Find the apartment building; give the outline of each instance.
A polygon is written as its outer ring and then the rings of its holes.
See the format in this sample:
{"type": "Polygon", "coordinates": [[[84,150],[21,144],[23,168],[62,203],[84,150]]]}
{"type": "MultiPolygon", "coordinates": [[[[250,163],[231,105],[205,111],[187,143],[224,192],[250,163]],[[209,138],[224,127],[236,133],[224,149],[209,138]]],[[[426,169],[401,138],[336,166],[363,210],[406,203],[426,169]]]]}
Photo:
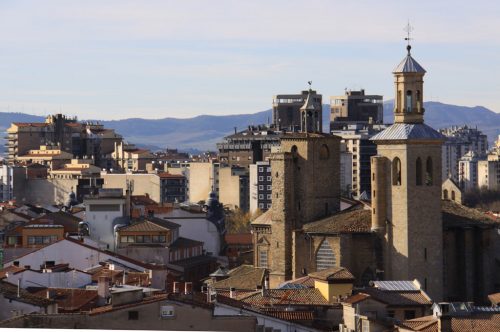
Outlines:
{"type": "MultiPolygon", "coordinates": [[[[351,177],[353,181],[345,181],[341,185],[341,189],[346,195],[346,188],[351,183],[351,194],[358,197],[365,191],[369,198],[371,190],[371,170],[370,157],[377,154],[377,147],[370,139],[371,137],[385,129],[386,125],[354,123],[346,124],[339,130],[332,130],[332,134],[341,138],[341,151],[351,154],[352,160],[351,168],[352,172],[351,177]]],[[[344,155],[344,162],[348,161],[348,156],[344,155]]],[[[344,165],[344,170],[350,169],[344,165]]]]}
{"type": "Polygon", "coordinates": [[[250,212],[254,212],[258,210],[265,211],[271,208],[272,200],[272,179],[271,166],[269,161],[262,161],[250,166],[249,175],[249,186],[250,194],[249,201],[250,212]]]}
{"type": "Polygon", "coordinates": [[[94,163],[100,167],[109,167],[109,156],[113,152],[115,143],[122,141],[122,136],[96,122],[78,122],[75,117],[67,117],[61,114],[47,116],[44,122],[18,123],[12,123],[7,130],[7,159],[11,164],[20,156],[27,154],[29,150],[36,150],[43,145],[56,146],[61,150],[71,155],[70,159],[74,157],[79,158],[90,158],[94,160],[94,163]]]}
{"type": "Polygon", "coordinates": [[[358,91],[346,90],[344,95],[334,96],[330,96],[330,107],[331,111],[330,118],[330,130],[340,130],[345,124],[354,123],[367,123],[383,124],[383,97],[380,95],[365,95],[365,90],[362,89],[358,91]]]}
{"type": "Polygon", "coordinates": [[[440,129],[439,132],[447,137],[442,149],[442,176],[443,180],[449,177],[458,182],[459,180],[459,162],[461,158],[471,151],[474,152],[477,157],[481,158],[485,157],[488,149],[488,145],[487,136],[477,129],[466,126],[454,126],[447,128],[440,129]]]}

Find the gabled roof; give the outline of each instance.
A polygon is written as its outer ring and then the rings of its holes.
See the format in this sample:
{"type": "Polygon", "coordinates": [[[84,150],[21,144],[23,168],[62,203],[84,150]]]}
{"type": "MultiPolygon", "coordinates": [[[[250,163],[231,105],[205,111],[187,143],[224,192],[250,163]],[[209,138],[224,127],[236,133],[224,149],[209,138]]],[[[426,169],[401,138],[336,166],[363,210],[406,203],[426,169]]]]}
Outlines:
{"type": "Polygon", "coordinates": [[[442,200],[442,215],[444,227],[457,227],[470,226],[493,227],[497,225],[500,225],[500,221],[494,219],[490,216],[476,209],[470,208],[450,200],[442,200]]]}
{"type": "Polygon", "coordinates": [[[48,299],[44,297],[40,297],[32,294],[21,288],[19,291],[19,298],[18,295],[18,290],[17,286],[8,282],[4,281],[0,281],[0,292],[4,297],[8,299],[25,303],[40,307],[46,307],[50,305],[56,303],[52,300],[48,299]]]}
{"type": "Polygon", "coordinates": [[[393,71],[393,73],[418,73],[425,74],[426,70],[413,58],[409,52],[408,53],[408,54],[393,71]]]}
{"type": "Polygon", "coordinates": [[[326,300],[318,289],[314,288],[304,288],[302,289],[269,289],[262,291],[257,291],[239,300],[251,306],[259,307],[282,306],[298,305],[301,306],[303,305],[320,306],[330,306],[331,304],[326,300]]]}
{"type": "Polygon", "coordinates": [[[395,123],[386,129],[370,138],[371,141],[406,140],[445,140],[445,136],[440,133],[429,126],[425,124],[421,123],[409,124],[411,123],[395,123]]]}
{"type": "Polygon", "coordinates": [[[227,272],[228,278],[213,283],[212,287],[216,289],[227,289],[234,288],[238,290],[255,290],[257,286],[261,286],[263,284],[265,275],[267,269],[254,267],[249,265],[242,265],[227,272]]]}
{"type": "Polygon", "coordinates": [[[399,326],[413,331],[426,332],[439,332],[438,323],[438,318],[432,315],[431,315],[408,320],[407,320],[397,325],[399,326]]]}
{"type": "Polygon", "coordinates": [[[29,224],[43,224],[47,223],[55,225],[60,225],[64,227],[65,232],[75,233],[78,232],[78,223],[83,220],[69,213],[64,212],[59,210],[59,212],[55,212],[44,215],[40,217],[36,218],[29,222],[29,224]]]}
{"type": "Polygon", "coordinates": [[[269,209],[254,220],[250,223],[253,225],[271,225],[272,221],[272,211],[273,210],[269,209]]]}
{"type": "Polygon", "coordinates": [[[347,268],[339,267],[335,267],[327,269],[311,273],[309,273],[309,276],[315,279],[326,281],[352,281],[355,279],[351,272],[346,269],[347,268]]]}
{"type": "Polygon", "coordinates": [[[130,225],[120,229],[119,232],[163,232],[172,230],[180,227],[180,225],[169,221],[158,218],[152,217],[148,217],[147,219],[141,220],[130,225]]]}
{"type": "Polygon", "coordinates": [[[315,222],[308,223],[303,226],[304,232],[309,233],[331,234],[350,233],[371,233],[371,214],[370,210],[358,209],[343,211],[315,222]]]}
{"type": "Polygon", "coordinates": [[[390,306],[432,306],[432,300],[422,291],[386,291],[382,290],[372,287],[367,287],[362,290],[362,292],[368,295],[372,298],[386,304],[390,306]]]}
{"type": "Polygon", "coordinates": [[[59,312],[76,311],[87,305],[91,305],[91,302],[96,301],[98,296],[97,290],[90,290],[74,288],[46,288],[37,291],[32,294],[42,297],[46,297],[47,292],[54,292],[53,297],[50,298],[57,302],[59,312]]]}
{"type": "Polygon", "coordinates": [[[203,242],[190,239],[182,237],[178,237],[169,247],[170,249],[187,248],[192,247],[199,246],[203,245],[203,242]]]}

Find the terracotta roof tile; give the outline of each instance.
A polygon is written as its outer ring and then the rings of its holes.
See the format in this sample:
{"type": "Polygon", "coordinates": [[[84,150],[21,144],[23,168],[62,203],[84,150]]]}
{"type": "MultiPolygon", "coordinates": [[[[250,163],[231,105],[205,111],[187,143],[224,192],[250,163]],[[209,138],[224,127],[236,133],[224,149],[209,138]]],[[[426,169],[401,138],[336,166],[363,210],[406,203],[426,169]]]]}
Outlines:
{"type": "Polygon", "coordinates": [[[253,238],[251,233],[241,233],[237,234],[226,234],[225,237],[225,242],[230,245],[233,244],[252,244],[252,240],[253,238]]]}
{"type": "Polygon", "coordinates": [[[218,281],[212,284],[212,287],[216,289],[229,289],[234,287],[239,290],[255,290],[257,286],[261,286],[263,284],[266,271],[266,269],[262,268],[257,268],[252,266],[246,265],[242,265],[228,272],[229,278],[218,281]]]}
{"type": "Polygon", "coordinates": [[[147,219],[138,221],[128,226],[124,227],[119,230],[120,233],[125,232],[163,232],[172,230],[180,227],[180,225],[169,221],[157,218],[149,218],[147,219]]]}
{"type": "Polygon", "coordinates": [[[8,282],[0,281],[0,293],[2,293],[4,297],[10,299],[30,304],[41,307],[46,307],[50,305],[56,303],[52,300],[48,299],[44,297],[40,297],[32,294],[23,289],[20,289],[20,297],[17,296],[17,286],[8,282]]]}
{"type": "Polygon", "coordinates": [[[453,317],[451,320],[451,327],[453,332],[479,332],[500,331],[500,314],[492,314],[488,315],[484,314],[475,314],[475,315],[464,317],[453,317]]]}
{"type": "Polygon", "coordinates": [[[443,222],[445,227],[464,226],[482,225],[486,226],[490,226],[499,225],[500,221],[494,219],[494,217],[488,215],[476,209],[470,208],[467,207],[455,202],[447,200],[442,200],[442,210],[443,222]]]}
{"type": "Polygon", "coordinates": [[[329,280],[327,281],[335,280],[339,281],[343,280],[347,280],[351,281],[355,279],[351,272],[345,268],[341,267],[334,267],[332,268],[331,268],[315,272],[309,274],[310,277],[321,280],[329,280]]]}
{"type": "Polygon", "coordinates": [[[261,291],[258,291],[240,300],[249,305],[259,307],[279,306],[300,305],[323,306],[330,306],[329,302],[324,298],[319,290],[315,288],[306,288],[302,289],[269,289],[264,291],[264,297],[261,291]]]}
{"type": "Polygon", "coordinates": [[[362,290],[362,292],[369,295],[374,299],[384,303],[390,306],[409,306],[407,305],[421,306],[425,305],[427,306],[431,306],[432,302],[430,298],[426,296],[424,292],[420,291],[386,291],[380,290],[376,288],[371,287],[367,287],[362,290]]]}
{"type": "Polygon", "coordinates": [[[438,319],[435,317],[431,315],[432,316],[428,316],[420,317],[415,319],[407,320],[398,325],[400,326],[407,329],[411,329],[412,331],[427,332],[438,332],[438,319]]]}
{"type": "Polygon", "coordinates": [[[250,223],[253,225],[271,225],[272,219],[272,211],[273,210],[269,209],[254,220],[250,223]]]}
{"type": "Polygon", "coordinates": [[[287,284],[293,284],[302,285],[309,288],[314,288],[315,284],[314,283],[314,278],[313,278],[309,276],[305,276],[303,277],[288,281],[282,284],[281,286],[283,286],[287,284]]]}
{"type": "Polygon", "coordinates": [[[291,321],[312,320],[314,320],[314,312],[312,311],[268,311],[264,313],[269,316],[284,320],[291,321]]]}
{"type": "Polygon", "coordinates": [[[307,233],[324,233],[328,234],[349,233],[367,233],[371,232],[371,210],[356,209],[348,211],[341,212],[320,220],[303,225],[303,230],[307,233]]]}
{"type": "Polygon", "coordinates": [[[55,300],[58,305],[59,312],[69,312],[76,311],[81,309],[85,306],[89,306],[88,309],[92,306],[91,302],[96,301],[98,295],[96,290],[90,290],[74,288],[48,288],[39,290],[33,294],[41,297],[45,297],[49,291],[56,293],[50,298],[55,300]]]}
{"type": "Polygon", "coordinates": [[[370,295],[362,293],[358,293],[351,296],[350,296],[344,300],[342,302],[350,304],[355,304],[363,301],[371,297],[370,296],[370,295]]]}

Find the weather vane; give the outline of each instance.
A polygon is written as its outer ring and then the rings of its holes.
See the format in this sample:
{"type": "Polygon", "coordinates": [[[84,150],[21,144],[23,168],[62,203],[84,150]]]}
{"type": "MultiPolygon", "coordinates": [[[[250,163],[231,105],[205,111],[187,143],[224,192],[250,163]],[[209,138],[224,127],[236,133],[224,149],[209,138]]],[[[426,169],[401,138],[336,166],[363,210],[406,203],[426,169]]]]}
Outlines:
{"type": "Polygon", "coordinates": [[[312,81],[308,81],[309,89],[311,90],[312,81]]]}
{"type": "Polygon", "coordinates": [[[409,53],[411,48],[410,41],[414,38],[411,38],[411,32],[413,31],[413,27],[410,24],[409,19],[408,22],[405,28],[404,29],[407,33],[407,37],[405,37],[405,39],[407,42],[408,43],[407,46],[408,53],[409,53]]]}

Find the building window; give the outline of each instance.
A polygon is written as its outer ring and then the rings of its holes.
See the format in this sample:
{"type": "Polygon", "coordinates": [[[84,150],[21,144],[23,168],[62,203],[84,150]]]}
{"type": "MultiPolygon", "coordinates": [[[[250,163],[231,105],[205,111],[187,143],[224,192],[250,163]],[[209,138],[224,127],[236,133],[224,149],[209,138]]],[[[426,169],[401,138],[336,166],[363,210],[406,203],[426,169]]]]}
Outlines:
{"type": "Polygon", "coordinates": [[[404,318],[405,320],[414,319],[415,317],[415,310],[405,310],[404,313],[404,318]]]}
{"type": "Polygon", "coordinates": [[[267,176],[267,180],[268,182],[272,181],[272,180],[271,176],[267,176]]]}
{"type": "Polygon", "coordinates": [[[128,311],[128,320],[138,320],[139,318],[139,312],[137,311],[128,311]]]}
{"type": "Polygon", "coordinates": [[[271,200],[272,199],[272,195],[271,194],[267,194],[267,200],[271,200]]]}
{"type": "Polygon", "coordinates": [[[443,191],[443,198],[446,200],[448,200],[448,191],[449,190],[445,189],[443,191]]]}
{"type": "Polygon", "coordinates": [[[455,192],[456,191],[452,190],[451,194],[451,198],[454,202],[455,200],[455,192]]]}
{"type": "Polygon", "coordinates": [[[422,163],[420,157],[418,157],[416,161],[416,185],[418,186],[422,185],[422,163]]]}
{"type": "Polygon", "coordinates": [[[393,185],[397,186],[401,185],[401,163],[400,159],[396,157],[393,161],[392,164],[392,179],[393,185]]]}
{"type": "Polygon", "coordinates": [[[267,249],[261,248],[259,252],[259,267],[266,268],[268,267],[268,253],[267,249]]]}
{"type": "Polygon", "coordinates": [[[328,160],[329,158],[329,150],[326,144],[323,144],[320,149],[319,155],[319,159],[322,160],[328,160]]]}
{"type": "Polygon", "coordinates": [[[258,170],[259,172],[263,172],[263,167],[259,167],[258,170]]]}
{"type": "Polygon", "coordinates": [[[269,209],[273,206],[272,205],[271,203],[267,203],[267,209],[269,209]]]}
{"type": "Polygon", "coordinates": [[[259,203],[259,209],[264,209],[264,203],[259,203]]]}
{"type": "Polygon", "coordinates": [[[316,254],[316,267],[317,271],[323,270],[336,266],[336,258],[334,253],[328,241],[328,240],[325,239],[321,244],[316,254]]]}
{"type": "Polygon", "coordinates": [[[431,157],[429,157],[427,158],[426,167],[426,185],[431,186],[433,185],[433,165],[431,157]]]}
{"type": "Polygon", "coordinates": [[[259,176],[258,179],[258,181],[264,181],[264,177],[263,176],[259,176]]]}
{"type": "Polygon", "coordinates": [[[259,196],[259,200],[263,200],[264,199],[264,195],[263,194],[259,194],[258,198],[259,196]]]}
{"type": "Polygon", "coordinates": [[[407,112],[410,113],[412,112],[412,91],[410,90],[409,89],[406,93],[406,104],[407,112]]]}
{"type": "Polygon", "coordinates": [[[259,190],[264,190],[264,185],[259,185],[258,189],[259,187],[259,190]]]}
{"type": "Polygon", "coordinates": [[[267,190],[270,191],[272,190],[272,186],[271,185],[267,185],[267,190]]]}

